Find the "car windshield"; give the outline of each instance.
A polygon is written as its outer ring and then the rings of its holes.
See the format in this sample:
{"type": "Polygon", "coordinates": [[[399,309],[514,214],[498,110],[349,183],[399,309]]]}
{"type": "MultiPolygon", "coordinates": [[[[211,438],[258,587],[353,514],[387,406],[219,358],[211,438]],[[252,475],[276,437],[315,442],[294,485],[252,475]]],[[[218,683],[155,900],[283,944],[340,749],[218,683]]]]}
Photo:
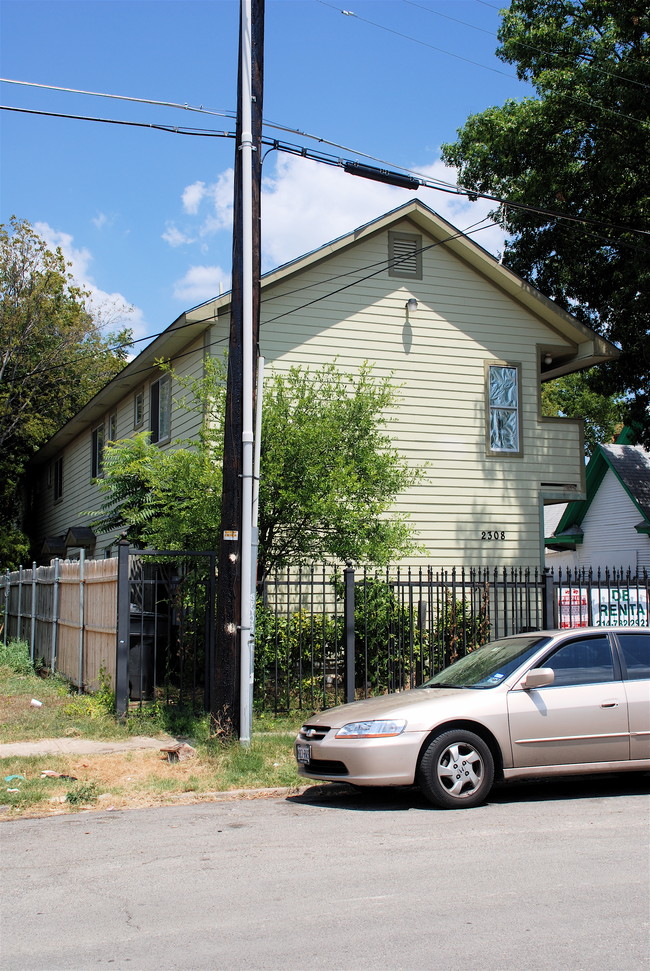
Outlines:
{"type": "Polygon", "coordinates": [[[522,664],[539,648],[548,642],[549,638],[538,634],[527,637],[519,637],[505,638],[488,644],[473,651],[441,671],[425,682],[420,687],[494,688],[522,664]]]}

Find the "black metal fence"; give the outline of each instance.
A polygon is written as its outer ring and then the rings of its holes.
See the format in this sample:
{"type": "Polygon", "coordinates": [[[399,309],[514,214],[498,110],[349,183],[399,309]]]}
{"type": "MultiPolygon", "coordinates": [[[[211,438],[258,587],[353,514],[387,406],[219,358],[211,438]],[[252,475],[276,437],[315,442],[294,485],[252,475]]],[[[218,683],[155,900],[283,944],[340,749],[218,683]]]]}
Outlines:
{"type": "MultiPolygon", "coordinates": [[[[650,576],[646,571],[637,576],[617,570],[551,572],[546,570],[394,568],[379,570],[332,564],[279,570],[268,578],[259,598],[256,618],[254,704],[258,711],[284,712],[307,708],[316,709],[417,684],[481,644],[512,633],[549,628],[612,624],[647,626],[650,576]]],[[[125,711],[129,703],[188,704],[207,709],[208,687],[214,683],[216,658],[215,601],[216,553],[141,552],[121,543],[117,561],[117,610],[115,663],[106,666],[114,675],[118,711],[125,711]]],[[[20,571],[0,578],[0,623],[6,636],[31,636],[45,620],[43,609],[26,611],[25,605],[39,602],[32,588],[40,579],[20,571]]]]}
{"type": "Polygon", "coordinates": [[[318,708],[415,685],[482,644],[513,633],[559,627],[647,624],[650,578],[646,571],[637,578],[625,571],[559,571],[484,568],[435,571],[431,568],[343,569],[322,566],[276,572],[267,582],[258,612],[255,645],[255,705],[278,712],[307,707],[318,708]]]}
{"type": "Polygon", "coordinates": [[[189,553],[131,550],[126,542],[118,545],[117,624],[115,692],[118,713],[124,713],[130,702],[155,702],[208,709],[207,687],[213,677],[216,552],[189,553]]]}

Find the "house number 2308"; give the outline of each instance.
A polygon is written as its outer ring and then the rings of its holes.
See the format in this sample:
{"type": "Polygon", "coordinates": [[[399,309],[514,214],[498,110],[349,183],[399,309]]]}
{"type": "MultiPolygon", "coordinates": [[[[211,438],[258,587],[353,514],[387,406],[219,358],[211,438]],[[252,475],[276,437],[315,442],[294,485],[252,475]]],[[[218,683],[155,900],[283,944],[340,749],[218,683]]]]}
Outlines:
{"type": "Polygon", "coordinates": [[[494,530],[482,530],[481,533],[481,540],[486,541],[504,541],[506,537],[505,531],[494,530]]]}

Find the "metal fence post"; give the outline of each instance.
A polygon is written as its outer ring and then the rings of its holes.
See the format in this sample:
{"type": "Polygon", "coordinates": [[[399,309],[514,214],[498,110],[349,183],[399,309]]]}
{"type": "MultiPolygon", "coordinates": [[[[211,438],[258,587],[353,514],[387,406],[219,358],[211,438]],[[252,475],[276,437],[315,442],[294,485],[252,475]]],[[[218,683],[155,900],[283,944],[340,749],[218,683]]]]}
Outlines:
{"type": "Polygon", "coordinates": [[[18,593],[17,616],[17,640],[22,642],[23,638],[23,573],[24,573],[22,565],[19,567],[18,580],[18,593]]]}
{"type": "Polygon", "coordinates": [[[5,590],[4,613],[4,621],[3,642],[6,647],[8,640],[9,607],[10,591],[10,571],[7,569],[5,577],[5,590]]]}
{"type": "Polygon", "coordinates": [[[85,604],[84,600],[85,592],[84,586],[85,576],[85,550],[81,548],[79,559],[79,630],[78,653],[78,690],[83,693],[84,661],[85,621],[85,604]]]}
{"type": "Polygon", "coordinates": [[[60,583],[60,559],[57,557],[54,561],[54,578],[52,624],[52,644],[51,667],[52,674],[56,671],[56,666],[58,654],[58,635],[59,613],[60,583]]]}
{"type": "Polygon", "coordinates": [[[118,716],[122,717],[127,713],[129,696],[128,659],[129,651],[130,605],[129,574],[129,558],[130,548],[127,540],[120,540],[118,546],[117,616],[115,682],[116,712],[118,716]]]}
{"type": "Polygon", "coordinates": [[[345,658],[345,702],[355,701],[355,585],[354,581],[355,577],[354,570],[349,563],[344,571],[344,616],[345,638],[344,642],[345,658]]]}
{"type": "Polygon", "coordinates": [[[555,589],[555,582],[553,573],[550,568],[545,568],[543,575],[543,629],[552,629],[557,626],[555,589]]]}
{"type": "Polygon", "coordinates": [[[35,651],[36,620],[37,578],[37,563],[33,560],[32,565],[31,598],[31,614],[30,637],[30,657],[32,664],[34,663],[35,651]]]}

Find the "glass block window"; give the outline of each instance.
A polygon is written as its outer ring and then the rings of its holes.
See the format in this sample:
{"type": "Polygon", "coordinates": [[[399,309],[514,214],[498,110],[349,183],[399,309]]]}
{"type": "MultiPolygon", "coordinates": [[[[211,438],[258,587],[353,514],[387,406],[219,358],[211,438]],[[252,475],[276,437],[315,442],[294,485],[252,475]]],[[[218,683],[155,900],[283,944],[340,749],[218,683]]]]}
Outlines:
{"type": "Polygon", "coordinates": [[[489,448],[490,452],[509,453],[517,453],[521,452],[520,437],[519,372],[518,366],[490,365],[488,371],[489,426],[488,433],[489,448]]]}

